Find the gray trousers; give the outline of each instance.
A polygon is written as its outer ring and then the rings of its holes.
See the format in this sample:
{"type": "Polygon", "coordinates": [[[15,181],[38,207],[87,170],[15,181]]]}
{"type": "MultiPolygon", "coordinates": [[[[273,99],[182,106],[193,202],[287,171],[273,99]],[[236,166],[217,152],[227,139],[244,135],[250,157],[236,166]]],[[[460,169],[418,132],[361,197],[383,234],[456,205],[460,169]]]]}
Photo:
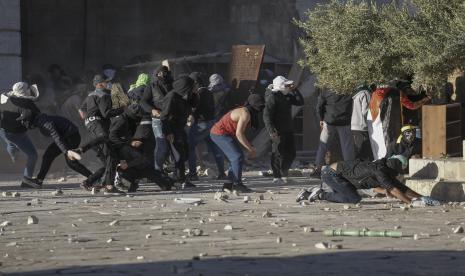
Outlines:
{"type": "Polygon", "coordinates": [[[339,126],[329,125],[324,122],[323,128],[320,135],[320,141],[316,157],[316,166],[321,167],[324,163],[324,159],[325,155],[329,148],[331,141],[333,140],[336,133],[338,134],[344,160],[346,161],[355,159],[354,146],[354,142],[352,134],[350,125],[344,126],[339,126]]]}

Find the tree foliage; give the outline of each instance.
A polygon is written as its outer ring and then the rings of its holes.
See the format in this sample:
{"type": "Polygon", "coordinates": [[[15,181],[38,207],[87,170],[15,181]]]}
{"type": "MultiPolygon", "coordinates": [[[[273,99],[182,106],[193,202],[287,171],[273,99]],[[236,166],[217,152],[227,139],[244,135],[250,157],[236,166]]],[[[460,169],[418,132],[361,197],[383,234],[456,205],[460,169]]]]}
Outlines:
{"type": "Polygon", "coordinates": [[[379,84],[387,82],[396,77],[404,78],[408,76],[413,77],[415,85],[440,86],[455,69],[463,69],[465,62],[465,5],[465,0],[412,0],[402,5],[391,4],[379,5],[372,1],[344,1],[332,0],[328,3],[319,5],[308,12],[306,20],[294,22],[305,32],[306,36],[300,39],[306,58],[301,64],[309,67],[312,72],[316,74],[318,86],[332,89],[341,93],[351,93],[358,84],[365,82],[379,84]]]}

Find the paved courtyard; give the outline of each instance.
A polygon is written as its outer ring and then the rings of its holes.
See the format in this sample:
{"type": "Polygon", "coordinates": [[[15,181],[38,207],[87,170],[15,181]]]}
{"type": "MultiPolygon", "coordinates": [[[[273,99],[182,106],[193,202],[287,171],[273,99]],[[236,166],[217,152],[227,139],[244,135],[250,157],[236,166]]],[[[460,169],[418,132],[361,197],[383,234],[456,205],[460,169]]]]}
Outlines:
{"type": "Polygon", "coordinates": [[[7,275],[265,275],[465,275],[465,234],[454,234],[453,229],[465,224],[465,208],[459,204],[430,208],[406,209],[397,201],[386,199],[364,199],[360,206],[324,203],[320,202],[304,206],[295,203],[295,195],[301,187],[320,184],[316,180],[310,181],[306,178],[296,178],[296,184],[280,187],[273,186],[270,179],[251,173],[247,177],[247,184],[255,190],[249,202],[244,203],[244,195],[231,195],[223,201],[215,199],[215,193],[222,185],[216,181],[203,179],[196,190],[185,192],[161,192],[153,185],[142,185],[141,191],[133,195],[120,197],[88,194],[78,188],[79,179],[69,179],[65,182],[50,181],[39,191],[18,189],[18,184],[5,178],[0,187],[2,192],[20,192],[20,197],[0,197],[0,223],[11,222],[0,229],[0,272],[7,275]],[[335,228],[403,231],[404,238],[340,237],[324,237],[322,230],[335,228]],[[175,202],[174,198],[200,198],[204,203],[195,205],[175,202]],[[334,248],[322,249],[314,247],[319,242],[327,242],[334,248]],[[28,224],[28,218],[32,215],[38,218],[38,224],[28,224]],[[57,188],[62,188],[63,195],[51,195],[57,188]]]}

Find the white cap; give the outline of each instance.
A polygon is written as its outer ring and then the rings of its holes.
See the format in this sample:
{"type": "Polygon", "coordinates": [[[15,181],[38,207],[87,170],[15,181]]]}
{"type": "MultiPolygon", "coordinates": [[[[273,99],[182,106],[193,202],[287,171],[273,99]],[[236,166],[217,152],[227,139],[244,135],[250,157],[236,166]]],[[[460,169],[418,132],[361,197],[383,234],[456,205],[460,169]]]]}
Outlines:
{"type": "Polygon", "coordinates": [[[272,87],[272,91],[284,91],[286,86],[286,85],[290,85],[294,84],[294,81],[284,78],[286,77],[280,76],[276,76],[278,77],[274,78],[272,87]]]}

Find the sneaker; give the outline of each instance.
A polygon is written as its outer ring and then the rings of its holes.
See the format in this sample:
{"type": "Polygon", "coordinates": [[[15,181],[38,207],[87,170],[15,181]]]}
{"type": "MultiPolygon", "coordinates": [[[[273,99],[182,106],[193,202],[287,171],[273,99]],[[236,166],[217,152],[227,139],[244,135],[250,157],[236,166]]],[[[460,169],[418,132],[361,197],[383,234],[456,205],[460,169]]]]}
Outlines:
{"type": "Polygon", "coordinates": [[[282,178],[273,178],[272,183],[274,185],[280,185],[284,184],[284,182],[282,178]]]}
{"type": "Polygon", "coordinates": [[[224,183],[222,189],[223,192],[232,193],[233,189],[233,183],[224,183]]]}
{"type": "Polygon", "coordinates": [[[189,181],[198,181],[200,180],[198,175],[196,174],[194,175],[188,175],[187,178],[189,181]]]}
{"type": "Polygon", "coordinates": [[[133,193],[138,191],[136,190],[140,187],[139,186],[137,182],[133,182],[128,189],[128,193],[133,193]]]}
{"type": "Polygon", "coordinates": [[[241,193],[251,193],[252,191],[252,189],[248,188],[248,187],[241,183],[233,185],[233,191],[235,191],[241,193]]]}
{"type": "Polygon", "coordinates": [[[39,180],[35,178],[32,178],[25,176],[24,175],[21,185],[22,188],[30,188],[41,189],[42,187],[42,181],[39,180]]]}
{"type": "Polygon", "coordinates": [[[87,179],[83,181],[80,185],[81,188],[87,191],[92,191],[93,185],[92,187],[92,183],[89,183],[88,179],[87,179]]]}
{"type": "Polygon", "coordinates": [[[440,201],[434,199],[428,196],[425,196],[421,197],[421,199],[425,204],[427,206],[439,206],[441,205],[440,201]]]}
{"type": "Polygon", "coordinates": [[[181,184],[181,189],[183,189],[183,190],[185,189],[194,188],[197,186],[195,185],[191,182],[188,180],[185,181],[185,182],[181,184]]]}
{"type": "Polygon", "coordinates": [[[298,194],[296,198],[296,202],[298,203],[305,200],[309,200],[308,199],[310,195],[310,192],[306,189],[301,189],[298,194]]]}
{"type": "Polygon", "coordinates": [[[313,202],[318,199],[319,199],[319,195],[325,191],[321,188],[319,187],[314,187],[309,191],[310,193],[309,197],[308,195],[308,200],[309,202],[313,202]]]}
{"type": "Polygon", "coordinates": [[[223,174],[218,175],[216,179],[219,180],[228,180],[228,176],[227,175],[223,173],[223,174]]]}
{"type": "Polygon", "coordinates": [[[289,185],[297,184],[296,181],[290,178],[286,177],[282,177],[282,180],[284,184],[291,184],[289,185]]]}
{"type": "Polygon", "coordinates": [[[126,194],[122,191],[118,189],[114,186],[105,186],[103,189],[104,195],[124,195],[126,194]]]}

